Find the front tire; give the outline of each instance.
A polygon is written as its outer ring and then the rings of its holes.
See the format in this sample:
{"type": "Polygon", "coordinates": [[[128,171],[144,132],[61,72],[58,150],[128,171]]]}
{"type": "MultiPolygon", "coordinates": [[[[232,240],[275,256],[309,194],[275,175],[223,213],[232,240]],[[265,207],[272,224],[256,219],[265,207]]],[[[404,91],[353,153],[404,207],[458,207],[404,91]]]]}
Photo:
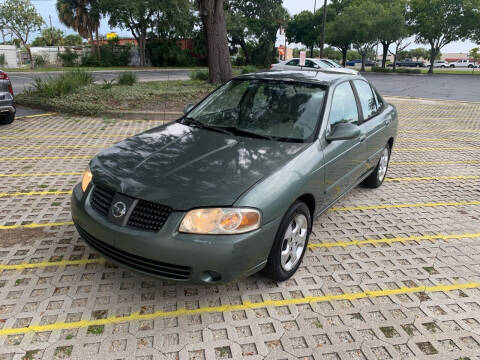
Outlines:
{"type": "Polygon", "coordinates": [[[284,281],[293,276],[301,263],[306,250],[311,231],[312,223],[310,211],[306,204],[301,201],[296,201],[288,210],[283,218],[276,235],[274,243],[269,255],[266,267],[261,271],[264,275],[276,281],[284,281]]]}
{"type": "Polygon", "coordinates": [[[384,149],[381,157],[377,165],[372,173],[364,180],[362,184],[368,187],[373,188],[377,188],[381,186],[386,176],[387,171],[390,158],[391,150],[388,144],[384,149]]]}
{"type": "Polygon", "coordinates": [[[10,113],[12,114],[2,115],[0,117],[0,125],[6,125],[10,124],[14,121],[15,117],[15,113],[10,113]]]}

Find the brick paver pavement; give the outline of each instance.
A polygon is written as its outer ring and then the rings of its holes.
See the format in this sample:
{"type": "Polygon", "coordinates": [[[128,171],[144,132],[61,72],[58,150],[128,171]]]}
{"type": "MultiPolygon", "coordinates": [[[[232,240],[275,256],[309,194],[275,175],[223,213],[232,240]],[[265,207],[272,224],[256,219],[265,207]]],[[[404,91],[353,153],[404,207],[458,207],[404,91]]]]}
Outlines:
{"type": "Polygon", "coordinates": [[[258,275],[226,285],[210,286],[171,283],[138,275],[104,261],[80,239],[70,222],[69,193],[92,156],[100,149],[127,136],[158,125],[152,121],[119,121],[59,116],[49,116],[17,121],[0,131],[0,359],[222,359],[226,358],[271,359],[480,359],[480,104],[393,99],[400,113],[400,131],[386,182],[380,189],[357,188],[316,221],[307,255],[297,274],[285,283],[275,283],[258,275]]]}

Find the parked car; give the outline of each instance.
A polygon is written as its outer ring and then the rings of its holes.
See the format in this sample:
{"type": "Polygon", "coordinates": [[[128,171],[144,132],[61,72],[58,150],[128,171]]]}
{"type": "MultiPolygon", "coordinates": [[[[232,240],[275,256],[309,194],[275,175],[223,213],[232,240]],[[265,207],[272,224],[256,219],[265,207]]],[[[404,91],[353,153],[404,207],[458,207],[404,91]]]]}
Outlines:
{"type": "Polygon", "coordinates": [[[198,104],[185,106],[185,116],[175,122],[155,128],[126,139],[110,148],[102,151],[92,159],[80,183],[74,187],[71,202],[72,218],[82,238],[105,257],[133,270],[162,278],[203,283],[223,283],[261,271],[276,281],[286,280],[296,272],[306,251],[313,220],[359,183],[376,189],[384,181],[398,126],[397,110],[386,102],[364,77],[330,72],[280,71],[242,75],[224,84],[198,104]]]}
{"type": "Polygon", "coordinates": [[[449,65],[450,68],[457,68],[455,67],[464,68],[475,68],[479,66],[475,63],[467,59],[463,59],[465,60],[459,60],[455,62],[451,62],[449,65]]]}
{"type": "MultiPolygon", "coordinates": [[[[424,61],[414,61],[411,59],[407,59],[402,61],[397,61],[396,64],[397,67],[426,67],[426,65],[424,61]]],[[[393,67],[393,62],[392,64],[388,64],[388,67],[393,67]]]]}
{"type": "Polygon", "coordinates": [[[333,60],[325,58],[319,58],[321,59],[317,59],[320,61],[331,67],[338,68],[345,68],[333,60]]]}
{"type": "Polygon", "coordinates": [[[14,95],[12,86],[10,80],[8,76],[4,71],[0,70],[0,125],[6,125],[11,123],[15,120],[16,108],[14,102],[14,95]]]}
{"type": "MultiPolygon", "coordinates": [[[[361,65],[362,61],[361,59],[357,59],[355,60],[347,61],[346,64],[348,66],[356,66],[357,64],[361,65]]],[[[377,66],[378,65],[376,61],[370,60],[366,60],[365,62],[365,66],[369,66],[369,67],[373,66],[377,66]]]]}
{"type": "Polygon", "coordinates": [[[307,58],[305,61],[305,66],[300,66],[300,58],[293,58],[293,59],[275,64],[271,65],[271,70],[276,71],[280,71],[289,70],[293,71],[298,70],[321,70],[332,71],[340,73],[344,73],[356,75],[358,74],[358,71],[341,67],[334,67],[331,65],[324,62],[319,59],[307,58]]]}
{"type": "Polygon", "coordinates": [[[435,60],[433,66],[435,68],[446,68],[450,66],[449,62],[448,62],[444,60],[435,60]]]}

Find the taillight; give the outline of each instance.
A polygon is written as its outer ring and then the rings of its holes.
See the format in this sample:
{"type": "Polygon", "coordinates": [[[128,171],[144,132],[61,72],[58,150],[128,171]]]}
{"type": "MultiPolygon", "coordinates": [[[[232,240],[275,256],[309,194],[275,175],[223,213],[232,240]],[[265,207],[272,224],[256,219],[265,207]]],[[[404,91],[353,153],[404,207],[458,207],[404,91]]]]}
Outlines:
{"type": "Polygon", "coordinates": [[[11,84],[8,85],[8,89],[9,93],[13,96],[12,97],[14,96],[13,89],[11,84]]]}
{"type": "Polygon", "coordinates": [[[9,78],[7,74],[8,73],[2,72],[0,72],[0,80],[9,80],[9,78]]]}

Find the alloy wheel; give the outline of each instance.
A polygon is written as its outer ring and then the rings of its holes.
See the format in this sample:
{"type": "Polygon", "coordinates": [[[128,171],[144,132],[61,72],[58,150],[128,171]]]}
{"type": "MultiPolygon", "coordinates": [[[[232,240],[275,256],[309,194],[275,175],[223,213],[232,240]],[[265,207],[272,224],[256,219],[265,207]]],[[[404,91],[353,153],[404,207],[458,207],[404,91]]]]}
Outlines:
{"type": "Polygon", "coordinates": [[[378,172],[378,181],[381,183],[383,180],[386,174],[389,160],[389,149],[390,148],[386,147],[383,152],[382,156],[379,163],[378,172]]]}
{"type": "Polygon", "coordinates": [[[281,265],[284,271],[289,271],[295,267],[300,260],[304,250],[307,238],[308,226],[307,218],[302,214],[297,214],[292,220],[288,226],[283,237],[281,252],[281,265]]]}

